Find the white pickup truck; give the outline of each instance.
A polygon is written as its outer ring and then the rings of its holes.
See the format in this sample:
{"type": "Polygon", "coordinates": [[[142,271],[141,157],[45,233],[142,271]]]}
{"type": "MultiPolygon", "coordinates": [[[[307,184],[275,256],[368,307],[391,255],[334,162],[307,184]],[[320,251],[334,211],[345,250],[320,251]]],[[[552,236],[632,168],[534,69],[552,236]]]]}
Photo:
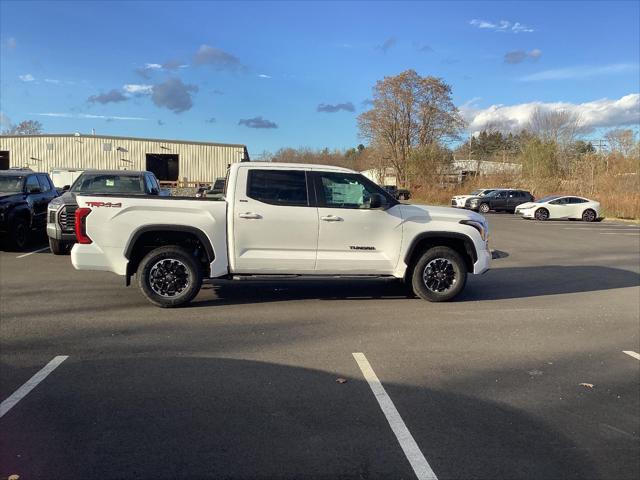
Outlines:
{"type": "Polygon", "coordinates": [[[449,208],[402,204],[380,187],[357,172],[341,168],[319,165],[242,162],[230,166],[224,200],[171,197],[146,197],[119,195],[77,195],[76,226],[77,242],[71,253],[73,266],[80,270],[105,270],[126,277],[127,286],[134,274],[143,293],[150,302],[161,307],[176,307],[190,302],[200,290],[203,278],[236,279],[245,276],[280,278],[284,276],[393,277],[406,280],[417,296],[430,301],[445,301],[454,298],[464,287],[468,273],[481,274],[488,269],[491,256],[488,246],[488,225],[480,214],[449,208]]]}

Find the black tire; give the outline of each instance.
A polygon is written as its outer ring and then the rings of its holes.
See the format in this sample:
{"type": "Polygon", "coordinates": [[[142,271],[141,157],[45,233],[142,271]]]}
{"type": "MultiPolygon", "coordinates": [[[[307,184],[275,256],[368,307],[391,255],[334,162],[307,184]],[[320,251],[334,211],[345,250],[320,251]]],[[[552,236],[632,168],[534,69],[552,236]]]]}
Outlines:
{"type": "Polygon", "coordinates": [[[489,213],[489,212],[491,209],[488,203],[481,203],[478,208],[478,211],[483,214],[489,213]]]}
{"type": "Polygon", "coordinates": [[[534,215],[535,219],[541,221],[545,221],[549,219],[549,211],[545,208],[540,208],[535,211],[534,215]]]}
{"type": "Polygon", "coordinates": [[[154,305],[165,308],[180,307],[190,302],[199,293],[202,283],[202,270],[198,262],[188,251],[181,247],[173,245],[156,248],[148,253],[139,264],[137,274],[138,285],[147,299],[154,305]]]}
{"type": "Polygon", "coordinates": [[[588,209],[583,212],[582,216],[582,220],[585,222],[593,222],[597,220],[597,215],[595,211],[591,209],[588,209]]]}
{"type": "Polygon", "coordinates": [[[21,218],[17,218],[13,223],[10,229],[9,236],[9,246],[13,249],[18,250],[22,250],[26,247],[29,242],[30,234],[30,230],[27,219],[21,218]]]}
{"type": "Polygon", "coordinates": [[[48,239],[49,243],[49,247],[51,251],[54,255],[69,255],[71,245],[69,243],[49,237],[48,239]]]}
{"type": "Polygon", "coordinates": [[[465,286],[467,277],[467,270],[465,262],[461,255],[453,249],[443,246],[438,246],[429,249],[421,255],[415,264],[411,275],[412,287],[415,294],[425,300],[432,302],[442,302],[451,300],[459,294],[465,286]]]}

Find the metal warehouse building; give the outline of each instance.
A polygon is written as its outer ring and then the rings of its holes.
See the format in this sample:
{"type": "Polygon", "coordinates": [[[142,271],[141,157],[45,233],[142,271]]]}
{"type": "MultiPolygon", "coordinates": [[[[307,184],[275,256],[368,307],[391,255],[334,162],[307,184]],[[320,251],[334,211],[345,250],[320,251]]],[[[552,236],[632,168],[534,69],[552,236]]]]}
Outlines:
{"type": "Polygon", "coordinates": [[[35,171],[48,172],[59,168],[82,169],[102,169],[147,170],[153,172],[161,182],[196,182],[211,183],[218,177],[224,177],[230,164],[242,161],[249,161],[249,156],[246,146],[238,144],[229,144],[97,135],[62,134],[43,135],[0,136],[0,170],[12,167],[27,167],[35,171]]]}

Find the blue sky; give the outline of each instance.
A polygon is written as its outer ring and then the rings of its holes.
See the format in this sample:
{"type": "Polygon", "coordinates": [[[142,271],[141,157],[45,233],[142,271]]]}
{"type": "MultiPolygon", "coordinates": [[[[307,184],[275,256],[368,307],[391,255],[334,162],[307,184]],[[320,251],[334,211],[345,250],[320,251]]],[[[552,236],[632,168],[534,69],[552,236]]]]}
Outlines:
{"type": "Polygon", "coordinates": [[[343,148],[359,144],[356,119],[377,80],[413,67],[420,74],[440,76],[452,86],[455,101],[469,122],[470,133],[489,121],[515,126],[523,124],[534,106],[573,108],[595,129],[638,125],[640,114],[640,55],[640,2],[351,2],[91,2],[4,2],[0,3],[0,106],[4,121],[40,120],[48,133],[90,132],[92,128],[103,134],[186,139],[247,144],[252,155],[288,146],[343,148]]]}

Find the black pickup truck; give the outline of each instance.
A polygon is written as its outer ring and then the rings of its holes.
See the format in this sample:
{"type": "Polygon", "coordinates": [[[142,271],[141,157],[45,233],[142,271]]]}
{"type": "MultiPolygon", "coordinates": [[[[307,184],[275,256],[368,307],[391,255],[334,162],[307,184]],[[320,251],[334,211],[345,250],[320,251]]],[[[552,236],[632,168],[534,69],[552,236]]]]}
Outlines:
{"type": "Polygon", "coordinates": [[[0,238],[11,248],[20,250],[26,246],[31,235],[36,232],[45,233],[47,208],[50,201],[59,195],[48,174],[35,172],[28,170],[1,170],[0,175],[0,238]]]}

